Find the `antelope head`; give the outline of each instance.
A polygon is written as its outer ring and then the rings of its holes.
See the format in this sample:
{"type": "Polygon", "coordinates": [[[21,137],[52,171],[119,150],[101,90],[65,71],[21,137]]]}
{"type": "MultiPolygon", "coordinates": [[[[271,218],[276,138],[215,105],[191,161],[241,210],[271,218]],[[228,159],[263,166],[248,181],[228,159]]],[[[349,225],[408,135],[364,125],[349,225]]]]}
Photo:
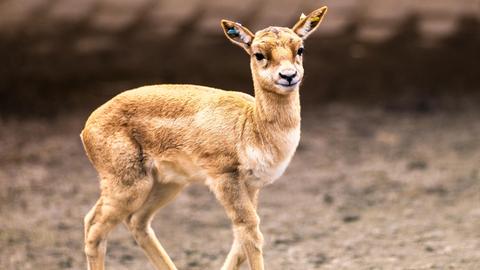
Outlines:
{"type": "Polygon", "coordinates": [[[303,42],[307,37],[317,29],[327,11],[327,7],[323,7],[312,12],[306,16],[303,13],[299,20],[292,28],[280,27],[269,27],[259,31],[254,34],[248,29],[239,23],[227,20],[222,20],[221,23],[225,34],[230,41],[244,49],[250,56],[250,65],[255,88],[277,93],[277,94],[286,95],[298,90],[304,76],[303,61],[304,47],[303,42]]]}

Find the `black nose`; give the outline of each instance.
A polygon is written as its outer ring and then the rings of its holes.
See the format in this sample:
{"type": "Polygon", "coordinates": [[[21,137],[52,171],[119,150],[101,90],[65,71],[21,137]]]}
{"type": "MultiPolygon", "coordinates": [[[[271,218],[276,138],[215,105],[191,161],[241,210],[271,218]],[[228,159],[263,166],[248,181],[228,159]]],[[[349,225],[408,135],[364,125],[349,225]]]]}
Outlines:
{"type": "Polygon", "coordinates": [[[293,78],[297,77],[296,76],[297,74],[297,71],[289,70],[285,71],[279,72],[279,76],[284,79],[288,81],[290,84],[293,79],[293,78]]]}

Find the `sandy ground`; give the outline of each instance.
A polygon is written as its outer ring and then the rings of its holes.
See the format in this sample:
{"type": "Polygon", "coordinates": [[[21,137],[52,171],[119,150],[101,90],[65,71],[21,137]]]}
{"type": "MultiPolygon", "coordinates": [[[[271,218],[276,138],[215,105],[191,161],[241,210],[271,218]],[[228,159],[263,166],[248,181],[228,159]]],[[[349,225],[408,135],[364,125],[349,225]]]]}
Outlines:
{"type": "MultiPolygon", "coordinates": [[[[291,165],[283,177],[262,191],[260,213],[266,243],[264,248],[267,270],[296,269],[480,269],[480,142],[477,137],[480,133],[479,111],[439,111],[420,113],[358,108],[342,105],[330,105],[305,112],[301,144],[291,165]]],[[[0,269],[86,269],[83,251],[83,217],[98,197],[98,184],[95,173],[84,155],[78,135],[87,114],[77,114],[48,120],[1,120],[0,139],[0,269]]],[[[219,269],[231,244],[232,238],[228,219],[210,192],[204,186],[190,186],[172,203],[160,211],[154,222],[154,229],[179,269],[219,269]]],[[[120,226],[109,237],[107,269],[153,269],[124,227],[120,226]]]]}

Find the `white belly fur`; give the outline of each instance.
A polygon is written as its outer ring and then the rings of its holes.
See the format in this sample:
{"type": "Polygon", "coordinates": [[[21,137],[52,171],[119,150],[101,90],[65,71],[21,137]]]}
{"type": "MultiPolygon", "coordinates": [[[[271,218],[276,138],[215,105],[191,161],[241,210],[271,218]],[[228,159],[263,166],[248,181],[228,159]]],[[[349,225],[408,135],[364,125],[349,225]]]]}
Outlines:
{"type": "Polygon", "coordinates": [[[202,182],[207,179],[207,175],[203,169],[195,165],[192,160],[189,159],[184,156],[181,157],[164,159],[156,159],[152,164],[156,170],[156,180],[162,183],[174,183],[184,185],[194,182],[202,182]]]}

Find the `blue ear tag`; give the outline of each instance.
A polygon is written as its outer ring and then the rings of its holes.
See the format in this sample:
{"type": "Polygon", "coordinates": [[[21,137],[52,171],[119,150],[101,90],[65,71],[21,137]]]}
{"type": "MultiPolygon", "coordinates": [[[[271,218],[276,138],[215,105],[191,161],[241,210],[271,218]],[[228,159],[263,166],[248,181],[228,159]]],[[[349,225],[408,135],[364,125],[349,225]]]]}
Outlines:
{"type": "Polygon", "coordinates": [[[239,36],[240,32],[236,29],[232,27],[233,28],[229,28],[227,32],[228,35],[236,37],[239,36]]]}

